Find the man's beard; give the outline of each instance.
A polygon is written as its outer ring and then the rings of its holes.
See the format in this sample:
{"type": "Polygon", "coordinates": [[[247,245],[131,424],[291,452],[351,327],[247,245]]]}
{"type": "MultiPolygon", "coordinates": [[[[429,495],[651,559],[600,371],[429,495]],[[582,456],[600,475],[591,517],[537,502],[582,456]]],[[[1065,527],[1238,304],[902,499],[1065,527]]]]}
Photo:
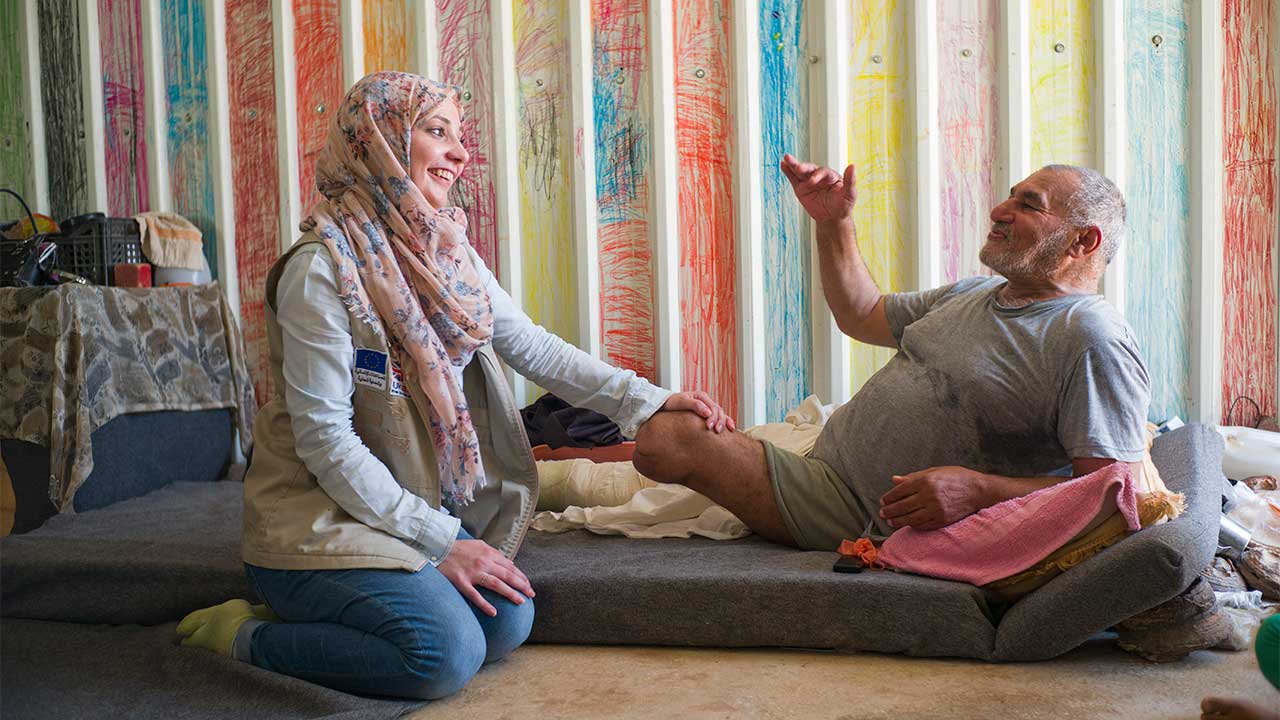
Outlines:
{"type": "Polygon", "coordinates": [[[1042,279],[1050,277],[1059,266],[1070,229],[1068,225],[1064,224],[1029,250],[1021,253],[1007,245],[1009,241],[1007,234],[1003,246],[995,246],[989,241],[980,249],[980,259],[982,263],[1000,275],[1008,278],[1017,277],[1021,278],[1042,279]]]}

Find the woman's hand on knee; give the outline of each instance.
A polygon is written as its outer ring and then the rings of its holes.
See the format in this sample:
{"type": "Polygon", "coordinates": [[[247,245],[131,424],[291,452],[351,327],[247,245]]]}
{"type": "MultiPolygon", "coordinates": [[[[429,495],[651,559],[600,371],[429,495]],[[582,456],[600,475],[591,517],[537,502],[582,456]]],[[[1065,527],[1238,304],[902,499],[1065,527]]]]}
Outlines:
{"type": "Polygon", "coordinates": [[[523,604],[526,598],[535,596],[527,577],[513,563],[498,551],[483,541],[458,539],[437,569],[449,580],[462,595],[483,612],[491,617],[497,615],[497,611],[479,592],[477,588],[484,588],[500,595],[517,605],[523,604]]]}

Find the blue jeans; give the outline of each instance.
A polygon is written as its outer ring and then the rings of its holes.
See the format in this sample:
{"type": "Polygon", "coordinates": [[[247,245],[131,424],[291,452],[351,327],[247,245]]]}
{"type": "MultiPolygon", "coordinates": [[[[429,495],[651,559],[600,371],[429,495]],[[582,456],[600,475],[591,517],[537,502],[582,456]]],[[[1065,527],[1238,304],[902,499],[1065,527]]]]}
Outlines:
{"type": "Polygon", "coordinates": [[[437,569],[429,565],[417,572],[372,569],[295,571],[267,569],[245,564],[249,583],[283,621],[264,624],[253,632],[251,644],[252,665],[350,693],[424,699],[442,698],[461,690],[483,664],[504,658],[528,638],[535,613],[531,598],[519,606],[486,589],[478,590],[498,611],[492,618],[472,606],[437,569]]]}

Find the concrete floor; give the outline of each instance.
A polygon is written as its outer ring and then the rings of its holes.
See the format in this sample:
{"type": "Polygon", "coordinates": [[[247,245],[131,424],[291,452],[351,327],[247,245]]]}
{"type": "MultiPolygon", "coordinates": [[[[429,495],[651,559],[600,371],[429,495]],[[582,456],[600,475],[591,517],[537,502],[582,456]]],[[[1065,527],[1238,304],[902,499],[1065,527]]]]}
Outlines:
{"type": "Polygon", "coordinates": [[[935,660],[871,654],[843,655],[803,651],[690,649],[527,645],[510,658],[481,672],[462,693],[410,715],[414,719],[544,720],[554,718],[685,718],[704,720],[727,718],[829,718],[843,720],[890,718],[1067,718],[1178,719],[1199,717],[1199,699],[1209,694],[1246,698],[1280,710],[1280,694],[1261,676],[1253,652],[1200,651],[1177,663],[1155,665],[1116,649],[1111,641],[1096,641],[1053,661],[1002,666],[963,660],[935,660]]]}

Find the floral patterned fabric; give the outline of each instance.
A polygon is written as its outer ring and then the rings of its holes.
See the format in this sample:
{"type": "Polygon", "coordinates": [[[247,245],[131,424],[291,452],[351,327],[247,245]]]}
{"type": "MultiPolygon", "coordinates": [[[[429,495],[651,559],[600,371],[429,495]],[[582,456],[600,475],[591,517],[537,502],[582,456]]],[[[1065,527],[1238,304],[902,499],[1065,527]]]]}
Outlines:
{"type": "Polygon", "coordinates": [[[61,512],[72,511],[75,493],[93,471],[92,433],[116,417],[127,413],[232,408],[243,453],[250,453],[256,404],[236,322],[217,283],[190,287],[136,289],[73,285],[0,289],[0,437],[46,445],[50,450],[50,499],[61,512]]]}
{"type": "Polygon", "coordinates": [[[425,412],[432,436],[442,492],[458,504],[471,501],[475,487],[485,482],[478,441],[462,388],[460,370],[493,336],[493,315],[489,296],[467,253],[467,220],[460,207],[433,208],[409,177],[412,131],[441,102],[457,102],[457,89],[409,73],[381,72],[368,75],[353,86],[335,115],[325,147],[317,162],[317,186],[323,196],[302,224],[302,231],[314,230],[328,248],[336,264],[340,297],[353,316],[384,335],[408,382],[420,387],[427,401],[425,412]]]}

